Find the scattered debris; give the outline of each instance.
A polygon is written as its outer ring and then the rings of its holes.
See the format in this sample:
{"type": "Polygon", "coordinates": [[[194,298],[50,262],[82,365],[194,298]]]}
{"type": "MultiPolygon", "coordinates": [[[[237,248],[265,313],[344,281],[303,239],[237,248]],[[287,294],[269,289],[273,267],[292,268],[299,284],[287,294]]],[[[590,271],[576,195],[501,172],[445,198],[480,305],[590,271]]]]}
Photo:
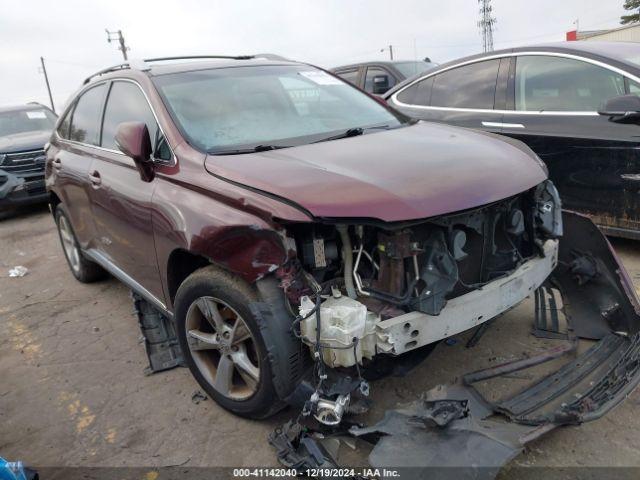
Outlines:
{"type": "Polygon", "coordinates": [[[196,390],[192,395],[191,399],[193,403],[197,405],[201,402],[205,401],[209,398],[199,390],[196,390]]]}
{"type": "Polygon", "coordinates": [[[21,277],[25,276],[28,272],[27,268],[23,266],[16,266],[9,270],[9,277],[21,277]]]}

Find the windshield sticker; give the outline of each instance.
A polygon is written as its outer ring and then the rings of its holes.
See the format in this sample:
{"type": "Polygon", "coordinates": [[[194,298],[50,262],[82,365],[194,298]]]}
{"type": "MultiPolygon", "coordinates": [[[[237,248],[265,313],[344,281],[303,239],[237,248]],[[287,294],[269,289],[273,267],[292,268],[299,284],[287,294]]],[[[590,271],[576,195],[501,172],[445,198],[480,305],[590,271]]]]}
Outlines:
{"type": "Polygon", "coordinates": [[[299,72],[299,74],[311,80],[315,83],[319,85],[343,85],[344,83],[339,79],[330,75],[325,72],[321,71],[306,71],[302,72],[299,72]]]}
{"type": "Polygon", "coordinates": [[[29,119],[45,119],[46,117],[45,112],[43,111],[27,111],[26,114],[29,119]]]}

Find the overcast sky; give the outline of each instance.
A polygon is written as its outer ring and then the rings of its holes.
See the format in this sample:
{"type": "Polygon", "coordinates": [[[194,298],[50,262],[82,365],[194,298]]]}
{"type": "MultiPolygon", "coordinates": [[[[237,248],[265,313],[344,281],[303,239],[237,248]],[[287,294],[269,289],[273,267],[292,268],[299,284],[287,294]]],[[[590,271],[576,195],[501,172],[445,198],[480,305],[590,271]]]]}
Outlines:
{"type": "MultiPolygon", "coordinates": [[[[56,105],[60,109],[86,76],[97,70],[123,61],[115,43],[107,44],[105,28],[123,30],[131,58],[188,54],[241,54],[270,52],[328,67],[342,64],[388,57],[388,52],[379,50],[392,43],[396,58],[408,59],[430,57],[433,61],[441,62],[481,51],[481,37],[477,26],[478,16],[478,0],[197,0],[165,1],[119,0],[0,0],[0,105],[17,104],[32,101],[48,102],[44,79],[39,70],[40,55],[45,58],[56,105]]],[[[623,0],[493,0],[492,5],[497,22],[494,39],[496,49],[532,43],[562,40],[577,18],[581,30],[615,27],[619,24],[623,0]]]]}

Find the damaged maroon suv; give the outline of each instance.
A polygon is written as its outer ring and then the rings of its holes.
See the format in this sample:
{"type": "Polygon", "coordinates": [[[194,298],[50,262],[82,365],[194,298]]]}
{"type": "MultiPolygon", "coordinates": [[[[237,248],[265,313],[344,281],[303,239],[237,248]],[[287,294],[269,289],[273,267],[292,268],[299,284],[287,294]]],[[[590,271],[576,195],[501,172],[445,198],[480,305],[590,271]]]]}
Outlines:
{"type": "MultiPolygon", "coordinates": [[[[321,423],[335,426],[357,398],[368,395],[367,373],[420,354],[442,339],[485,324],[530,296],[536,299],[534,334],[563,341],[564,347],[505,366],[499,371],[476,372],[465,380],[467,384],[568,354],[573,362],[514,397],[490,406],[493,412],[523,425],[557,425],[595,418],[616,404],[638,381],[638,302],[629,280],[606,240],[587,218],[563,210],[543,163],[521,142],[493,135],[444,125],[412,121],[331,74],[309,65],[254,56],[201,59],[156,59],[107,69],[87,79],[61,116],[47,150],[46,180],[63,250],[74,277],[88,283],[110,273],[131,288],[137,301],[166,319],[175,331],[181,355],[202,388],[222,406],[240,415],[258,418],[272,414],[287,402],[300,405],[321,423]],[[576,339],[589,339],[589,348],[577,355],[576,339]]],[[[446,420],[456,422],[457,409],[446,420]]]]}

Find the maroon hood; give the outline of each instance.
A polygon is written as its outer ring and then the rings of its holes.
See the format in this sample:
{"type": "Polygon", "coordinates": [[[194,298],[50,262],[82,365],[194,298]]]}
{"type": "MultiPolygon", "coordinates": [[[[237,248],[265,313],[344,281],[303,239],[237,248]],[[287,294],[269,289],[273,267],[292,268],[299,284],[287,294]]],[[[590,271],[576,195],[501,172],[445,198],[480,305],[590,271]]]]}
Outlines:
{"type": "Polygon", "coordinates": [[[389,221],[397,221],[426,218],[481,206],[522,192],[547,179],[541,163],[523,144],[480,132],[433,123],[421,122],[412,126],[331,141],[259,153],[235,155],[209,155],[205,162],[206,169],[216,176],[281,197],[299,205],[316,217],[366,217],[389,221]]]}

